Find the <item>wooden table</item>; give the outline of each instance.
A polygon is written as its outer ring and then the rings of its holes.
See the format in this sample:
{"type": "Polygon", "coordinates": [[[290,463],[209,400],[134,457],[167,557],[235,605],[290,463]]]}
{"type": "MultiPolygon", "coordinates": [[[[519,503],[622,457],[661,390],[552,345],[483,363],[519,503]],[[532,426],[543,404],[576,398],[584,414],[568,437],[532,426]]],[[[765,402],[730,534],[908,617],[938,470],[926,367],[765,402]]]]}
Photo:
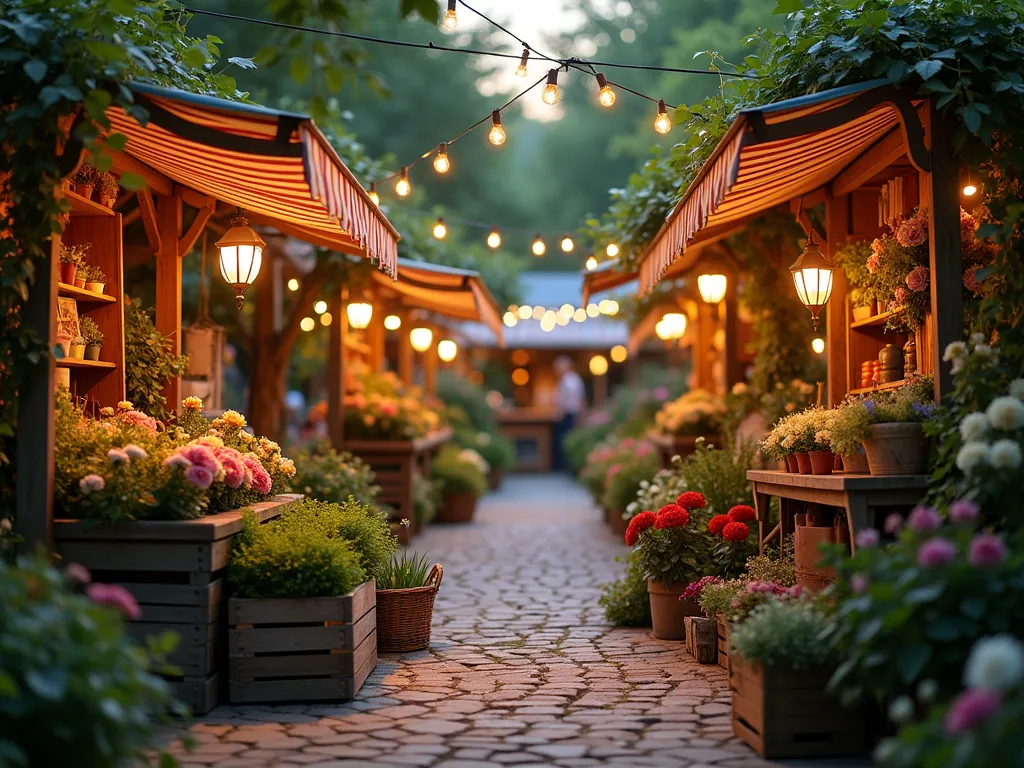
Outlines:
{"type": "Polygon", "coordinates": [[[777,534],[781,545],[785,535],[794,533],[793,515],[799,502],[818,504],[840,508],[844,511],[850,532],[851,548],[855,550],[856,532],[873,526],[874,511],[879,507],[914,506],[921,501],[927,488],[928,475],[876,476],[838,473],[829,475],[793,474],[779,471],[749,470],[746,477],[752,484],[759,529],[760,552],[777,534]],[[769,515],[770,499],[774,496],[781,500],[781,514],[779,524],[769,530],[769,515]]]}

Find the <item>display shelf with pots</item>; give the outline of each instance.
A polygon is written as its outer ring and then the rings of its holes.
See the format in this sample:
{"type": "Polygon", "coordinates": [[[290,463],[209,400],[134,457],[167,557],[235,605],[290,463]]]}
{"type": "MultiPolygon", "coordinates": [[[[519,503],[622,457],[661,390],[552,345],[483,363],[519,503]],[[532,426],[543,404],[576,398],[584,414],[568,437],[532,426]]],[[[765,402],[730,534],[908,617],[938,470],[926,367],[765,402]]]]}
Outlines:
{"type": "Polygon", "coordinates": [[[103,304],[117,302],[116,297],[103,293],[92,291],[62,282],[58,282],[58,296],[63,297],[74,298],[80,305],[83,303],[99,303],[103,304]]]}
{"type": "Polygon", "coordinates": [[[856,395],[868,394],[877,391],[896,388],[903,384],[908,373],[913,372],[924,374],[932,373],[930,349],[926,346],[932,343],[932,318],[926,315],[923,326],[915,333],[904,330],[886,330],[886,323],[903,315],[902,307],[858,320],[850,321],[847,326],[847,392],[856,395]],[[907,346],[912,338],[912,361],[907,346]],[[898,375],[898,379],[885,380],[898,375]],[[891,367],[886,371],[887,360],[891,367]]]}
{"type": "Polygon", "coordinates": [[[71,207],[71,212],[72,216],[87,217],[105,217],[109,218],[118,215],[110,208],[83,196],[71,190],[66,190],[64,194],[71,207]]]}

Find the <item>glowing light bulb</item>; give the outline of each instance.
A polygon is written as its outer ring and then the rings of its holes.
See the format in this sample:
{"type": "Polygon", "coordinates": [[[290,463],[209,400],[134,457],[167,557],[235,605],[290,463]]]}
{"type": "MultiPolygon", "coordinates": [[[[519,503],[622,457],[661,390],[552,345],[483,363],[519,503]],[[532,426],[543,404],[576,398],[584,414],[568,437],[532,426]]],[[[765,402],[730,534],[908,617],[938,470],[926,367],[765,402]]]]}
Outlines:
{"type": "Polygon", "coordinates": [[[532,251],[535,256],[540,257],[544,255],[546,251],[546,246],[540,235],[538,233],[532,245],[532,251]]]}
{"type": "Polygon", "coordinates": [[[384,326],[387,330],[392,331],[399,329],[401,326],[402,322],[400,317],[396,315],[388,315],[384,320],[384,326]]]}
{"type": "Polygon", "coordinates": [[[380,197],[376,189],[376,184],[374,181],[370,186],[369,193],[369,197],[375,206],[380,206],[380,197]]]}
{"type": "Polygon", "coordinates": [[[536,320],[541,320],[545,316],[546,312],[545,308],[542,306],[537,306],[533,308],[532,317],[536,320]]]}
{"type": "Polygon", "coordinates": [[[450,170],[451,164],[447,154],[447,147],[446,143],[442,143],[439,147],[438,151],[433,161],[433,167],[436,172],[440,174],[445,174],[450,170]]]}
{"type": "Polygon", "coordinates": [[[560,95],[557,84],[558,73],[557,69],[551,69],[548,74],[547,83],[544,88],[542,94],[542,101],[547,104],[552,106],[558,103],[560,99],[560,95]]]}
{"type": "Polygon", "coordinates": [[[436,223],[433,229],[433,235],[435,238],[440,240],[445,238],[447,234],[447,228],[444,222],[443,218],[439,218],[436,223]]]}
{"type": "Polygon", "coordinates": [[[448,0],[448,6],[442,22],[442,26],[445,31],[450,32],[454,31],[458,25],[458,21],[456,11],[456,0],[448,0]]]}
{"type": "Polygon", "coordinates": [[[315,303],[314,307],[314,311],[318,314],[322,314],[326,312],[328,308],[327,301],[320,300],[315,303]]]}
{"type": "Polygon", "coordinates": [[[587,270],[591,271],[597,268],[598,264],[597,260],[594,256],[590,256],[586,261],[585,265],[587,270]]]}
{"type": "Polygon", "coordinates": [[[333,317],[331,313],[327,312],[320,316],[320,320],[322,325],[326,327],[331,325],[332,321],[333,321],[333,317]]]}
{"type": "Polygon", "coordinates": [[[438,357],[444,362],[451,362],[456,358],[458,350],[456,342],[450,339],[445,339],[438,342],[437,349],[438,357]]]}
{"type": "Polygon", "coordinates": [[[312,331],[315,327],[315,321],[310,317],[304,317],[300,322],[300,327],[302,331],[307,332],[312,331]]]}
{"type": "Polygon", "coordinates": [[[518,322],[518,316],[509,310],[508,312],[504,313],[503,320],[504,324],[508,327],[514,327],[518,322]]]}
{"type": "Polygon", "coordinates": [[[559,308],[558,313],[559,315],[569,317],[571,318],[574,312],[574,308],[571,304],[565,303],[559,308]]]}
{"type": "Polygon", "coordinates": [[[520,319],[526,320],[531,318],[533,313],[533,308],[528,305],[524,305],[519,307],[518,311],[518,315],[520,319]]]}
{"type": "Polygon", "coordinates": [[[620,252],[619,246],[615,243],[609,243],[606,247],[605,251],[607,256],[611,258],[615,258],[620,252]]]}
{"type": "Polygon", "coordinates": [[[618,363],[624,362],[628,356],[628,351],[626,347],[622,345],[616,345],[610,349],[610,357],[613,362],[618,363]]]}
{"type": "Polygon", "coordinates": [[[560,244],[561,250],[566,253],[568,253],[572,251],[574,247],[574,243],[571,237],[567,234],[563,236],[560,244]]]}
{"type": "Polygon", "coordinates": [[[815,337],[811,343],[812,349],[816,354],[820,354],[824,353],[826,345],[824,339],[820,337],[815,337]]]}
{"type": "Polygon", "coordinates": [[[596,318],[600,314],[600,310],[598,304],[592,302],[587,305],[586,309],[586,313],[589,318],[596,318]]]}
{"type": "Polygon", "coordinates": [[[604,75],[599,73],[596,77],[599,88],[598,100],[601,106],[608,108],[614,105],[616,99],[616,95],[614,91],[608,83],[604,75]]]}
{"type": "Polygon", "coordinates": [[[486,241],[488,246],[493,249],[500,247],[502,240],[498,229],[494,228],[489,234],[486,241]]]}
{"type": "Polygon", "coordinates": [[[405,197],[409,195],[411,191],[411,185],[408,176],[408,167],[403,167],[401,171],[400,177],[395,186],[395,193],[401,197],[405,197]]]}
{"type": "Polygon", "coordinates": [[[572,318],[575,322],[580,323],[584,322],[587,318],[587,314],[585,309],[581,307],[576,309],[574,313],[572,318]]]}
{"type": "Polygon", "coordinates": [[[288,282],[287,286],[289,291],[296,292],[299,288],[299,282],[296,278],[291,278],[288,282]]]}
{"type": "Polygon", "coordinates": [[[655,130],[660,134],[668,134],[672,127],[672,121],[668,114],[666,105],[663,100],[659,100],[658,105],[658,113],[654,125],[655,130]]]}
{"type": "Polygon", "coordinates": [[[964,196],[970,197],[976,194],[978,190],[976,186],[972,183],[968,183],[968,184],[964,186],[963,191],[964,196]]]}
{"type": "Polygon", "coordinates": [[[608,360],[602,355],[594,355],[589,362],[589,369],[592,375],[599,377],[605,375],[608,371],[608,360]]]}
{"type": "Polygon", "coordinates": [[[501,122],[500,113],[499,109],[492,112],[492,126],[488,135],[488,139],[493,146],[500,146],[505,143],[507,137],[501,122]]]}
{"type": "Polygon", "coordinates": [[[417,327],[410,330],[410,343],[414,350],[418,352],[424,352],[431,346],[433,338],[433,333],[430,328],[422,327],[417,327]]]}
{"type": "Polygon", "coordinates": [[[529,49],[524,47],[524,50],[519,64],[515,71],[515,75],[518,77],[523,78],[527,77],[528,73],[527,65],[529,58],[529,49]]]}

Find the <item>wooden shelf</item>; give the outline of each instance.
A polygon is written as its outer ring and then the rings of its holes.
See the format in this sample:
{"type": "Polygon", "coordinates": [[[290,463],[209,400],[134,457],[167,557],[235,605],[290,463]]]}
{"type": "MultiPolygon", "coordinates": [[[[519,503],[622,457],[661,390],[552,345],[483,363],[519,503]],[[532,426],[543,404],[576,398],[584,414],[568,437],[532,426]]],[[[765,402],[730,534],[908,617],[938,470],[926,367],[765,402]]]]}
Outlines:
{"type": "Polygon", "coordinates": [[[65,191],[65,199],[70,202],[72,215],[83,216],[114,216],[115,212],[113,210],[71,191],[65,191]]]}
{"type": "Polygon", "coordinates": [[[112,303],[116,302],[116,297],[83,289],[66,283],[58,282],[58,296],[74,298],[80,302],[93,303],[112,303]]]}
{"type": "Polygon", "coordinates": [[[867,327],[883,327],[888,320],[903,313],[903,306],[891,311],[881,313],[861,320],[851,321],[850,328],[853,329],[867,327]]]}
{"type": "Polygon", "coordinates": [[[904,379],[896,381],[877,385],[873,387],[852,389],[850,390],[850,394],[868,394],[876,391],[880,391],[894,389],[901,387],[905,383],[904,379]]]}
{"type": "Polygon", "coordinates": [[[116,368],[116,363],[105,361],[99,361],[71,358],[61,358],[56,361],[56,366],[61,368],[102,369],[111,370],[116,368]]]}

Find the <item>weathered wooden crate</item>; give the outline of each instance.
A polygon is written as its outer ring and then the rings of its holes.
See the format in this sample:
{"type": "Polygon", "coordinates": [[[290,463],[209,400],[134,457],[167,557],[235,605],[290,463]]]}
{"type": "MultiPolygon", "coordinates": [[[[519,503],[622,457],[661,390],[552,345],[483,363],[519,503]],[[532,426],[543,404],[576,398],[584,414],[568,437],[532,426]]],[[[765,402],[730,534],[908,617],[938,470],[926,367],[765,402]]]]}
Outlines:
{"type": "Polygon", "coordinates": [[[684,620],[685,636],[685,648],[697,662],[703,664],[715,664],[718,660],[718,648],[717,625],[716,620],[698,616],[685,616],[684,620]]]}
{"type": "Polygon", "coordinates": [[[716,621],[718,657],[717,658],[719,666],[728,671],[729,667],[729,627],[728,623],[719,618],[716,621]]]}
{"type": "Polygon", "coordinates": [[[294,702],[316,700],[352,699],[377,664],[376,613],[376,587],[371,579],[345,596],[301,599],[253,599],[233,598],[229,599],[229,699],[233,704],[255,702],[294,702]]]}
{"type": "MultiPolygon", "coordinates": [[[[168,678],[176,696],[196,714],[205,714],[220,702],[226,664],[226,614],[227,592],[224,578],[233,536],[242,530],[243,509],[185,521],[134,521],[121,526],[95,525],[88,521],[58,520],[54,522],[55,547],[65,562],[76,562],[88,568],[97,582],[119,584],[131,592],[138,602],[142,612],[140,620],[127,622],[127,631],[141,642],[147,637],[171,630],[179,636],[178,646],[168,661],[180,674],[168,678]]],[[[301,495],[287,494],[248,507],[261,523],[273,518],[301,500],[301,495]]]]}
{"type": "Polygon", "coordinates": [[[825,668],[798,670],[787,667],[767,667],[749,662],[734,654],[729,661],[729,679],[732,696],[732,720],[734,734],[766,759],[849,756],[861,754],[866,748],[864,717],[861,709],[845,709],[825,689],[832,670],[825,668]]]}

